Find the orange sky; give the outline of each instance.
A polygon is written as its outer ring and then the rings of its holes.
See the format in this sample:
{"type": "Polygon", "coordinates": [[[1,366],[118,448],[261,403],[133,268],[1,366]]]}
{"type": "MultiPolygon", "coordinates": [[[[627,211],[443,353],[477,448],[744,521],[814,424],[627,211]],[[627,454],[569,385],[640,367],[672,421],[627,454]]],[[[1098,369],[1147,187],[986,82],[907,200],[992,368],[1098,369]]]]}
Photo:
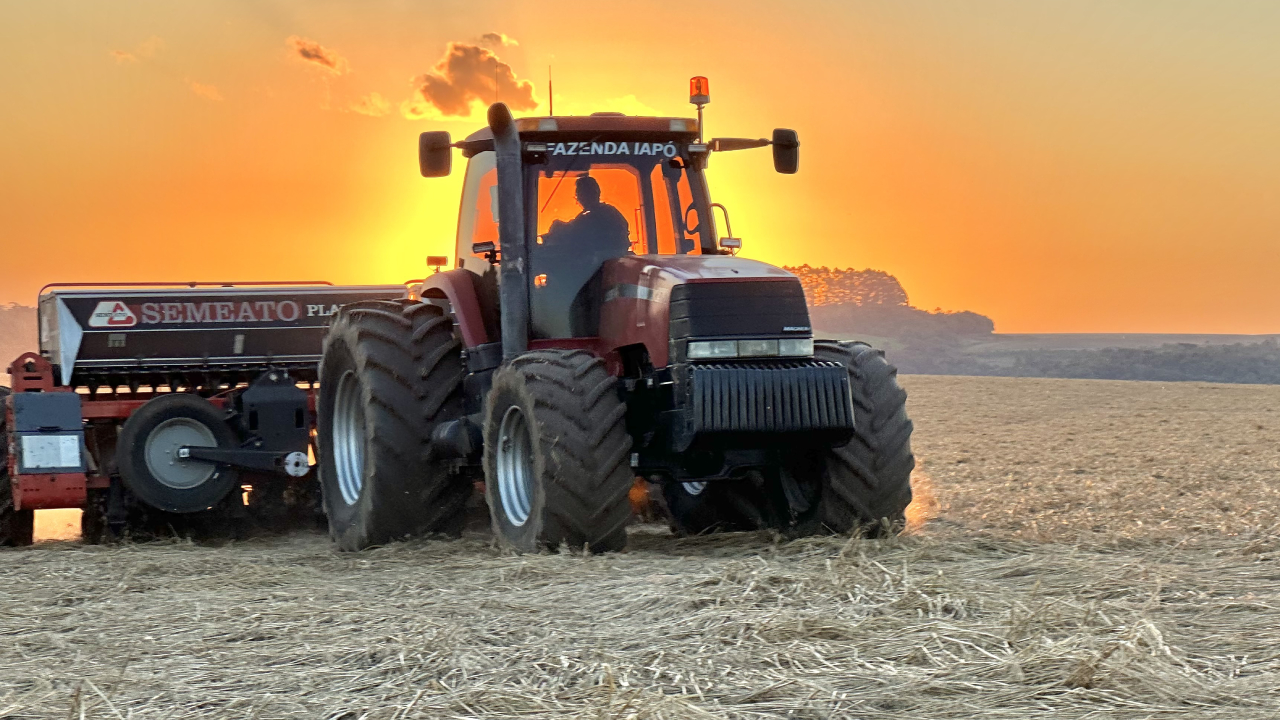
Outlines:
{"type": "Polygon", "coordinates": [[[483,123],[479,104],[473,117],[406,119],[400,108],[453,41],[475,43],[486,32],[502,32],[519,43],[493,47],[545,109],[547,64],[553,65],[558,113],[614,109],[691,115],[685,92],[693,73],[712,78],[709,135],[766,136],[773,126],[796,127],[803,143],[800,175],[775,176],[766,150],[716,156],[709,174],[714,197],[728,206],[748,256],[776,263],[874,267],[898,276],[918,307],[973,310],[990,315],[1002,332],[1280,332],[1280,4],[1267,1],[877,2],[441,2],[0,2],[0,302],[30,302],[45,281],[323,278],[342,283],[397,281],[424,274],[423,256],[451,251],[461,176],[429,181],[416,175],[416,134],[430,128],[463,135],[483,123]],[[301,59],[287,41],[294,36],[314,41],[346,63],[333,69],[301,59]]]}

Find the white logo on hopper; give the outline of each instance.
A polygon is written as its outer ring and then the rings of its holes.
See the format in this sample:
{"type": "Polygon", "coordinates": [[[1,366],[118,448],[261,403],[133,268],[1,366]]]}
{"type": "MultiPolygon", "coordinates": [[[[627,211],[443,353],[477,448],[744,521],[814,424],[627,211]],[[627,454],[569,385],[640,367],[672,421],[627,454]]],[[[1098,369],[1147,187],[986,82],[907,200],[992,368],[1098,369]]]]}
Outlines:
{"type": "Polygon", "coordinates": [[[137,324],[137,318],[134,314],[122,301],[100,301],[95,308],[89,319],[89,327],[129,327],[137,324]]]}

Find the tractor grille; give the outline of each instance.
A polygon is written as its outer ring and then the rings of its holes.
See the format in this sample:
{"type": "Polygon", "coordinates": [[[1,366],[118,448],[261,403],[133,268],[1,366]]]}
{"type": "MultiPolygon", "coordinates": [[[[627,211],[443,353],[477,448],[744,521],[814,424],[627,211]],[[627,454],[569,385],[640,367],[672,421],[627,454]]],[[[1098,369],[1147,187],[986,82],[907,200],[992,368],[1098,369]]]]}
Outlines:
{"type": "Polygon", "coordinates": [[[743,336],[764,337],[809,336],[810,324],[804,293],[798,280],[751,280],[678,284],[671,290],[670,331],[673,340],[743,336]]]}
{"type": "Polygon", "coordinates": [[[690,407],[694,432],[764,432],[769,433],[834,431],[838,434],[851,433],[854,421],[848,373],[845,367],[837,363],[805,360],[797,362],[710,364],[692,366],[689,382],[690,407]]]}

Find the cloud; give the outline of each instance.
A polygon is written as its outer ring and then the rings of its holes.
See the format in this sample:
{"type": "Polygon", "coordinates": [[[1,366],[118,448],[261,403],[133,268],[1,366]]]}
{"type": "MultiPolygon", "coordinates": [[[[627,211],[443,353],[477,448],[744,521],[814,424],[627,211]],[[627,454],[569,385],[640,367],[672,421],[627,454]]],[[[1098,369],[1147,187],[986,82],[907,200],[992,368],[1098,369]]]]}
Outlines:
{"type": "Polygon", "coordinates": [[[335,52],[324,47],[315,41],[297,36],[291,36],[286,39],[286,44],[293,52],[294,56],[308,63],[317,65],[334,75],[342,75],[349,71],[349,64],[347,60],[335,52]]]}
{"type": "Polygon", "coordinates": [[[492,47],[499,47],[518,46],[520,42],[504,33],[496,32],[489,32],[481,35],[479,39],[480,44],[492,47]]]}
{"type": "Polygon", "coordinates": [[[212,101],[222,101],[224,98],[216,87],[212,85],[204,84],[188,79],[185,81],[193,92],[199,96],[212,101]]]}
{"type": "Polygon", "coordinates": [[[423,101],[411,98],[402,102],[400,106],[400,111],[403,117],[412,120],[423,119],[431,116],[431,111],[433,106],[423,101]]]}
{"type": "Polygon", "coordinates": [[[349,109],[354,112],[372,117],[381,117],[391,113],[391,103],[376,92],[372,92],[368,95],[360,98],[349,106],[349,109]]]}
{"type": "Polygon", "coordinates": [[[164,47],[164,41],[158,37],[153,36],[138,44],[132,51],[116,50],[111,51],[110,54],[118,64],[129,64],[151,59],[164,47]]]}
{"type": "Polygon", "coordinates": [[[529,110],[537,107],[538,103],[533,97],[533,85],[530,81],[518,79],[510,66],[502,61],[490,50],[468,43],[450,42],[443,58],[437,62],[432,71],[415,79],[415,97],[401,105],[402,114],[409,119],[423,118],[432,107],[444,116],[462,117],[470,115],[472,103],[506,102],[513,110],[529,110]]]}

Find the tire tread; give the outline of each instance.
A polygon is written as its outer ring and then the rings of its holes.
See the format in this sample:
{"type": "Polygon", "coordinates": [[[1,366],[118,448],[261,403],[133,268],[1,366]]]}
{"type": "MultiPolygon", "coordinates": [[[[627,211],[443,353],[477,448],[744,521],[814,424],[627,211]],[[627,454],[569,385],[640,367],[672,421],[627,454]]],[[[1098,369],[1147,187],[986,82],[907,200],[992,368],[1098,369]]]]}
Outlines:
{"type": "MultiPolygon", "coordinates": [[[[567,546],[598,552],[621,550],[626,544],[626,527],[631,515],[629,495],[634,479],[629,462],[631,439],[625,427],[626,406],[612,389],[616,388],[616,379],[607,373],[604,362],[586,351],[536,350],[519,356],[495,376],[495,389],[501,382],[523,386],[533,398],[538,453],[543,457],[541,481],[546,498],[538,544],[545,547],[567,546]]],[[[492,449],[486,449],[487,466],[491,466],[492,449]]]]}
{"type": "Polygon", "coordinates": [[[848,532],[861,528],[874,535],[888,522],[890,526],[901,525],[911,499],[910,476],[916,462],[909,443],[913,425],[906,412],[906,391],[897,383],[897,369],[885,359],[884,353],[863,343],[840,343],[821,341],[815,347],[815,358],[840,362],[848,368],[855,409],[855,436],[848,444],[828,451],[820,521],[829,531],[848,532]]]}
{"type": "MultiPolygon", "coordinates": [[[[462,349],[453,334],[452,324],[438,307],[404,300],[394,301],[364,301],[342,307],[334,318],[325,342],[326,357],[340,343],[349,353],[366,392],[365,423],[373,428],[366,450],[365,492],[374,493],[349,521],[338,521],[340,497],[336,482],[322,461],[322,484],[326,491],[325,508],[330,517],[330,531],[341,550],[358,550],[415,534],[444,529],[470,495],[470,483],[460,482],[430,450],[430,437],[436,423],[461,414],[462,349]]],[[[321,377],[321,392],[336,385],[336,378],[321,377]]]]}

